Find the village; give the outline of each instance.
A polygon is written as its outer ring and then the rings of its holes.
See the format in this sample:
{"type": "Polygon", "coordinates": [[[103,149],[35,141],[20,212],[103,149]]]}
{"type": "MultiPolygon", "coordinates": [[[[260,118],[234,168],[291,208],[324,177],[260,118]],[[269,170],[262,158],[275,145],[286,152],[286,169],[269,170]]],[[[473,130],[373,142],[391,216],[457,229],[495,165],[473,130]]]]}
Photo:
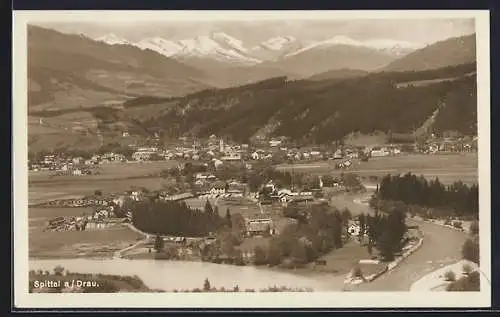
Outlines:
{"type": "Polygon", "coordinates": [[[171,144],[161,144],[158,137],[150,139],[143,147],[135,144],[129,144],[126,149],[127,154],[110,151],[102,153],[86,153],[88,157],[72,156],[64,151],[47,154],[37,158],[28,159],[28,170],[33,171],[54,171],[54,176],[61,175],[92,175],[99,174],[98,166],[102,164],[159,161],[163,160],[192,161],[202,162],[212,165],[216,168],[231,162],[247,162],[250,166],[252,162],[265,161],[271,161],[276,164],[323,161],[334,160],[336,168],[349,168],[353,159],[367,160],[371,157],[383,157],[416,153],[432,155],[438,153],[464,153],[477,152],[477,138],[462,137],[455,133],[449,132],[438,138],[433,135],[427,140],[417,142],[412,135],[394,134],[387,140],[391,142],[378,146],[358,146],[346,144],[334,144],[330,146],[314,146],[300,147],[283,137],[256,141],[251,144],[238,144],[226,141],[213,135],[206,140],[192,139],[185,137],[180,138],[179,142],[171,144]]]}

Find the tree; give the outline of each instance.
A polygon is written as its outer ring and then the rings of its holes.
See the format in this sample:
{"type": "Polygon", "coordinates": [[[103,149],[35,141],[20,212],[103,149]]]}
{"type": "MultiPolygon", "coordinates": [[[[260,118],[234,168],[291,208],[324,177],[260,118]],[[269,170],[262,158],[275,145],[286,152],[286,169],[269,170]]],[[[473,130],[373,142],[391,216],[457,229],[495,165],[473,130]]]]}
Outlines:
{"type": "Polygon", "coordinates": [[[207,198],[204,209],[205,213],[209,214],[213,214],[214,212],[214,210],[208,199],[207,198]]]}
{"type": "Polygon", "coordinates": [[[335,248],[342,248],[343,244],[342,237],[342,217],[339,211],[335,209],[333,216],[333,224],[332,228],[333,230],[333,240],[335,248]]]}
{"type": "Polygon", "coordinates": [[[291,253],[290,255],[294,262],[297,263],[303,264],[308,262],[307,250],[304,244],[297,240],[294,241],[296,241],[292,246],[291,253]]]}
{"type": "Polygon", "coordinates": [[[349,209],[348,208],[344,208],[341,215],[342,220],[345,226],[346,225],[347,225],[350,220],[352,219],[352,215],[349,209]]]}
{"type": "Polygon", "coordinates": [[[384,231],[381,235],[379,240],[377,246],[384,261],[390,261],[394,260],[395,253],[394,242],[393,238],[390,231],[384,231]]]}
{"type": "Polygon", "coordinates": [[[360,242],[361,242],[364,236],[366,227],[366,218],[364,213],[363,213],[358,216],[359,228],[360,228],[359,235],[358,237],[360,242]]]}
{"type": "Polygon", "coordinates": [[[161,252],[163,250],[164,246],[164,242],[163,238],[159,235],[156,235],[154,244],[154,248],[156,252],[161,252]]]}
{"type": "Polygon", "coordinates": [[[472,236],[475,236],[479,234],[479,223],[476,219],[475,221],[472,221],[469,228],[469,231],[472,236]]]}
{"type": "Polygon", "coordinates": [[[253,261],[255,265],[261,265],[266,264],[266,253],[264,249],[260,246],[256,246],[254,249],[254,256],[253,261]]]}
{"type": "Polygon", "coordinates": [[[204,282],[203,289],[203,291],[207,292],[211,290],[211,285],[207,277],[204,282]]]}
{"type": "Polygon", "coordinates": [[[244,218],[240,213],[236,213],[231,215],[232,227],[233,228],[241,232],[245,232],[246,230],[246,223],[244,218]]]}
{"type": "Polygon", "coordinates": [[[64,269],[62,266],[59,265],[55,267],[54,270],[54,274],[58,276],[59,276],[63,275],[64,269]]]}
{"type": "Polygon", "coordinates": [[[479,264],[480,259],[479,256],[479,245],[478,241],[475,241],[471,239],[467,239],[464,244],[462,248],[462,255],[464,259],[471,261],[477,264],[479,264]]]}
{"type": "Polygon", "coordinates": [[[100,190],[95,190],[94,193],[94,195],[98,197],[102,196],[102,191],[100,190]]]}
{"type": "Polygon", "coordinates": [[[332,175],[328,174],[324,175],[323,175],[321,179],[322,179],[323,185],[325,187],[333,187],[335,181],[332,175]]]}
{"type": "Polygon", "coordinates": [[[451,283],[447,286],[447,291],[480,291],[480,273],[476,271],[474,271],[464,277],[462,277],[456,281],[451,283]]]}
{"type": "Polygon", "coordinates": [[[267,251],[266,262],[270,265],[277,265],[281,264],[283,253],[282,255],[282,250],[277,239],[271,239],[273,240],[269,241],[269,246],[267,251]]]}
{"type": "Polygon", "coordinates": [[[230,210],[231,209],[227,208],[225,217],[226,223],[230,229],[231,227],[232,229],[232,225],[231,216],[230,210]]]}

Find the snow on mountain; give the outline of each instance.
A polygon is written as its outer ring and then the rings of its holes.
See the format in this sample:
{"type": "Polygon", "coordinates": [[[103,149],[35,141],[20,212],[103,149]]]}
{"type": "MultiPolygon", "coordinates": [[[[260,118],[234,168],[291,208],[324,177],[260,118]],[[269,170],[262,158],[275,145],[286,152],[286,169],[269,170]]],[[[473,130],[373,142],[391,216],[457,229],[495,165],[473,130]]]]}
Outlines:
{"type": "Polygon", "coordinates": [[[95,40],[97,41],[106,43],[110,45],[118,45],[131,44],[128,40],[115,34],[111,33],[97,38],[95,40]]]}
{"type": "Polygon", "coordinates": [[[133,45],[143,49],[150,49],[168,57],[179,58],[210,58],[221,61],[244,64],[253,64],[260,63],[261,61],[246,54],[247,49],[243,46],[243,42],[232,37],[224,33],[214,33],[209,36],[206,35],[174,41],[167,40],[160,37],[156,37],[142,40],[133,45]]]}
{"type": "Polygon", "coordinates": [[[274,37],[267,40],[261,43],[260,46],[264,47],[270,50],[277,51],[283,49],[284,46],[291,43],[296,41],[297,40],[293,37],[289,36],[286,36],[282,37],[274,37]]]}
{"type": "Polygon", "coordinates": [[[363,41],[359,41],[346,36],[336,36],[326,40],[313,43],[301,49],[294,52],[288,53],[285,57],[293,56],[311,49],[320,48],[325,48],[338,45],[343,45],[359,47],[364,47],[382,51],[397,55],[407,53],[422,47],[422,45],[417,44],[405,41],[401,41],[382,39],[378,39],[363,41]]]}
{"type": "Polygon", "coordinates": [[[228,35],[222,32],[216,32],[212,34],[212,39],[220,43],[223,43],[228,46],[238,50],[242,52],[247,52],[248,50],[249,49],[245,48],[242,41],[228,35]]]}
{"type": "Polygon", "coordinates": [[[149,49],[157,52],[165,56],[170,57],[174,56],[178,54],[182,51],[184,47],[180,44],[173,41],[167,40],[160,37],[150,38],[144,39],[134,44],[136,46],[142,49],[149,49]]]}

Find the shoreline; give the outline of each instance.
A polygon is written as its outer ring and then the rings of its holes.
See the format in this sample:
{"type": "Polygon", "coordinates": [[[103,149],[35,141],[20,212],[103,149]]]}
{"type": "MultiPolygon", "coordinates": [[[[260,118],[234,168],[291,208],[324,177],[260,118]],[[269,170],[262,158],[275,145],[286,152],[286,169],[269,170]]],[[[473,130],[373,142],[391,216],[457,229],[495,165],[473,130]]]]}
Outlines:
{"type": "MultiPolygon", "coordinates": [[[[463,275],[463,266],[467,264],[475,271],[479,271],[479,267],[476,263],[466,260],[462,259],[455,263],[441,267],[425,275],[411,285],[409,292],[434,291],[446,291],[446,286],[453,281],[447,281],[442,278],[446,272],[450,271],[454,272],[457,277],[457,279],[463,275]],[[444,285],[445,289],[441,289],[444,285]]],[[[480,279],[484,279],[483,275],[480,279]]]]}

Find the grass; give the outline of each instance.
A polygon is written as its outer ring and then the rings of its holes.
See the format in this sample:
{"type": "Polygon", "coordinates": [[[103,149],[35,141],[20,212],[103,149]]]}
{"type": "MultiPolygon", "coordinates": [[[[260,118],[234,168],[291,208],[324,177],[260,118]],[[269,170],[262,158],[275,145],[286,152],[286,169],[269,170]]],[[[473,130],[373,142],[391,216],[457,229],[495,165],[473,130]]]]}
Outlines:
{"type": "Polygon", "coordinates": [[[277,168],[288,170],[294,168],[296,172],[316,174],[331,173],[339,175],[343,172],[350,172],[355,173],[363,177],[376,176],[380,177],[389,174],[396,174],[409,172],[419,175],[421,174],[430,179],[438,178],[445,183],[450,183],[454,181],[461,180],[467,183],[477,183],[478,175],[478,159],[477,154],[450,154],[448,155],[407,155],[388,157],[373,158],[366,162],[355,161],[351,169],[343,171],[335,169],[335,161],[306,163],[302,163],[291,165],[282,165],[277,168]]]}
{"type": "Polygon", "coordinates": [[[62,181],[55,181],[42,184],[32,184],[29,188],[29,202],[32,203],[44,201],[51,199],[57,199],[64,198],[68,196],[80,196],[93,195],[95,190],[101,190],[103,194],[123,192],[131,189],[144,187],[150,190],[161,189],[168,181],[158,178],[119,179],[113,180],[100,180],[84,179],[82,176],[82,179],[62,181]]]}
{"type": "Polygon", "coordinates": [[[106,193],[122,192],[136,188],[144,187],[150,190],[159,190],[171,182],[169,180],[158,177],[147,176],[156,174],[163,170],[177,165],[177,161],[158,161],[160,162],[142,163],[130,163],[104,164],[99,167],[100,175],[95,175],[73,176],[72,175],[51,177],[52,172],[33,172],[29,174],[29,198],[30,202],[37,202],[43,200],[61,198],[67,196],[83,196],[93,194],[98,189],[106,193]]]}
{"type": "Polygon", "coordinates": [[[84,256],[110,256],[116,251],[136,242],[141,236],[128,228],[117,225],[104,230],[88,231],[67,231],[57,232],[43,231],[47,221],[52,218],[62,216],[68,217],[73,216],[79,216],[85,213],[88,215],[92,213],[92,208],[29,208],[28,214],[29,224],[29,257],[74,257],[79,255],[84,256]]]}
{"type": "MultiPolygon", "coordinates": [[[[366,248],[353,241],[352,241],[345,244],[341,249],[333,250],[319,258],[319,260],[326,260],[326,265],[317,266],[313,263],[308,264],[309,269],[313,268],[315,270],[323,272],[338,274],[346,274],[350,272],[355,266],[359,266],[358,262],[362,259],[369,259],[370,257],[368,253],[366,248]]],[[[363,273],[368,274],[365,271],[365,267],[362,267],[363,273]]]]}

